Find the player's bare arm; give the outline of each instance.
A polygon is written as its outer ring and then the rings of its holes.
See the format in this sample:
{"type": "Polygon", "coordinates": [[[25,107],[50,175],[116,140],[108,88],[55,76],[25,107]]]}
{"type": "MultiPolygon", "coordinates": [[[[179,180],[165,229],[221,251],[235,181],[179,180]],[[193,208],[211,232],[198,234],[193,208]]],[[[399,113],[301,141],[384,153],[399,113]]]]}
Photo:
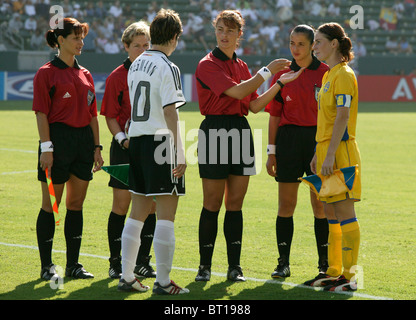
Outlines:
{"type": "MultiPolygon", "coordinates": [[[[116,135],[121,132],[124,132],[121,128],[116,118],[106,117],[106,121],[108,129],[109,129],[113,136],[117,138],[116,135]]],[[[122,143],[122,147],[128,149],[129,145],[129,140],[127,139],[122,143]]]]}
{"type": "MultiPolygon", "coordinates": [[[[260,86],[265,80],[262,75],[258,73],[248,80],[240,83],[224,91],[224,95],[225,94],[233,98],[240,100],[257,90],[260,86]]],[[[267,67],[270,71],[273,74],[288,68],[291,62],[285,59],[276,59],[270,63],[267,67]],[[271,71],[269,68],[270,65],[271,71]]]]}
{"type": "Polygon", "coordinates": [[[163,108],[165,120],[168,128],[173,136],[174,143],[177,153],[178,165],[173,170],[174,175],[179,178],[184,175],[187,166],[185,158],[185,152],[181,137],[178,122],[179,124],[179,119],[175,104],[167,106],[163,108]]]}
{"type": "MultiPolygon", "coordinates": [[[[280,84],[277,82],[264,93],[256,99],[251,101],[249,107],[251,112],[256,113],[263,109],[276,95],[282,88],[280,84]]],[[[305,68],[301,68],[298,72],[291,71],[283,74],[278,80],[284,85],[298,78],[305,68]]]]}
{"type": "MultiPolygon", "coordinates": [[[[274,116],[270,116],[269,120],[268,141],[268,145],[275,145],[276,136],[281,118],[279,117],[274,116]]],[[[276,175],[276,158],[275,154],[268,154],[268,158],[266,163],[266,167],[267,171],[270,176],[275,177],[276,175]]]]}
{"type": "Polygon", "coordinates": [[[335,160],[335,154],[343,136],[347,126],[349,117],[349,107],[337,107],[337,113],[336,118],[334,123],[333,132],[326,156],[324,161],[322,165],[321,172],[324,175],[329,175],[333,174],[334,168],[333,168],[335,160]]]}
{"type": "MultiPolygon", "coordinates": [[[[41,112],[36,112],[37,125],[40,139],[41,143],[43,142],[50,141],[50,136],[48,119],[46,114],[41,112]]],[[[51,174],[51,170],[53,163],[53,152],[42,152],[40,156],[40,165],[42,169],[43,170],[48,169],[48,174],[50,179],[51,174]]]]}
{"type": "MultiPolygon", "coordinates": [[[[104,163],[104,161],[101,154],[101,149],[99,148],[95,148],[94,153],[94,163],[93,172],[95,172],[99,171],[104,163]]],[[[97,117],[92,117],[90,124],[90,125],[92,129],[94,139],[94,143],[95,145],[99,145],[100,144],[99,135],[99,126],[97,117]]]]}

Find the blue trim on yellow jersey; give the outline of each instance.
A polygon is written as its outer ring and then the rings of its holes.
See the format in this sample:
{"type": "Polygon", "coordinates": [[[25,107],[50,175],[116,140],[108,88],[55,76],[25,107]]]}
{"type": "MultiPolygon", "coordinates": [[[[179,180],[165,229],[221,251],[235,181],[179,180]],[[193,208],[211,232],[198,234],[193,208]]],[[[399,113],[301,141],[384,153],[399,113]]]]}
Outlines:
{"type": "Polygon", "coordinates": [[[349,219],[348,219],[341,222],[340,225],[343,226],[347,224],[352,223],[358,221],[356,217],[353,218],[349,219]]]}

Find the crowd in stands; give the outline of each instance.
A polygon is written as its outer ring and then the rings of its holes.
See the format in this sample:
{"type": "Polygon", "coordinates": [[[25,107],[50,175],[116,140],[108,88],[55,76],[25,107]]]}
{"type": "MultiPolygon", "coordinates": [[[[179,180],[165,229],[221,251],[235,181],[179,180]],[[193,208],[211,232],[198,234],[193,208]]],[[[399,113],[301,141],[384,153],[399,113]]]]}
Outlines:
{"type": "MultiPolygon", "coordinates": [[[[218,12],[225,8],[239,9],[245,19],[246,23],[243,40],[237,53],[247,55],[280,55],[284,56],[290,54],[288,46],[290,31],[294,25],[306,22],[296,18],[306,14],[317,17],[328,18],[336,18],[341,16],[341,5],[344,0],[333,1],[325,0],[270,0],[266,1],[250,0],[189,0],[188,12],[179,12],[183,22],[183,35],[180,39],[177,51],[196,51],[192,48],[209,52],[215,45],[215,38],[211,28],[211,22],[218,12]]],[[[84,52],[92,52],[113,54],[123,52],[123,48],[120,39],[122,32],[130,23],[140,20],[151,22],[156,13],[161,7],[170,8],[169,0],[159,1],[152,1],[148,4],[147,9],[140,12],[132,9],[130,2],[120,2],[86,1],[81,3],[69,0],[64,0],[58,4],[62,6],[65,16],[71,16],[90,24],[90,30],[88,35],[84,40],[84,52]]],[[[49,50],[45,43],[44,33],[49,29],[49,21],[51,17],[49,9],[52,4],[51,0],[1,0],[0,14],[10,19],[0,21],[3,39],[7,40],[9,49],[28,50],[49,50]]],[[[381,9],[379,21],[368,21],[366,26],[372,30],[384,28],[390,30],[400,26],[400,19],[404,16],[415,16],[415,0],[396,0],[393,7],[385,8],[380,4],[381,9]]],[[[396,39],[392,37],[386,44],[387,51],[396,52],[412,52],[412,48],[406,38],[396,39]]],[[[366,52],[365,44],[355,37],[356,44],[355,51],[360,50],[359,56],[364,56],[366,52]]]]}

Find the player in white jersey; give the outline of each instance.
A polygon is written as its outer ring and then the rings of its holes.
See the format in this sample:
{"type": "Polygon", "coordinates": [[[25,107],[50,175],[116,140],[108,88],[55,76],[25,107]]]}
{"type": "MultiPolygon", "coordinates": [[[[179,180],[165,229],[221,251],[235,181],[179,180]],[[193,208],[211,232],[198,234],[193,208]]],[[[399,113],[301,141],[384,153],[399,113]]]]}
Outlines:
{"type": "Polygon", "coordinates": [[[170,280],[169,274],[171,270],[175,245],[174,222],[179,196],[185,194],[184,174],[186,169],[185,153],[180,134],[179,125],[178,108],[186,103],[181,88],[180,71],[168,58],[176,48],[182,29],[182,24],[178,14],[171,10],[160,9],[150,26],[150,34],[152,41],[152,49],[146,51],[134,61],[129,70],[127,79],[132,110],[129,132],[130,139],[129,146],[130,165],[129,176],[129,185],[132,196],[131,212],[123,230],[122,239],[122,276],[117,289],[124,291],[146,291],[150,288],[142,284],[135,277],[133,272],[140,243],[140,234],[155,196],[157,219],[153,241],[156,260],[157,274],[153,289],[153,294],[176,294],[189,293],[188,289],[180,287],[170,280]]]}
{"type": "Polygon", "coordinates": [[[131,123],[129,129],[129,137],[137,137],[143,135],[166,134],[168,130],[163,111],[166,106],[173,104],[178,108],[186,103],[184,96],[182,92],[179,69],[175,64],[170,61],[165,53],[152,48],[146,51],[136,59],[129,69],[128,80],[130,99],[132,106],[131,123]]]}

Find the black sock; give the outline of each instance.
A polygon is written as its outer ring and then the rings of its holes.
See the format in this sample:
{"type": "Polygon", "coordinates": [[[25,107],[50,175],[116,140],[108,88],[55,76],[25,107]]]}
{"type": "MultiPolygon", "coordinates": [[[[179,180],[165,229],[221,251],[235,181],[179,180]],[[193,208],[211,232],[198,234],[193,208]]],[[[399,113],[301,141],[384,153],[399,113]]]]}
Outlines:
{"type": "Polygon", "coordinates": [[[328,245],[329,227],[327,218],[319,219],[315,217],[314,224],[314,228],[317,247],[319,259],[318,265],[320,266],[328,260],[328,245]]]}
{"type": "Polygon", "coordinates": [[[144,223],[141,233],[141,243],[137,258],[137,262],[136,263],[137,265],[141,263],[149,256],[153,240],[156,223],[156,214],[152,212],[147,218],[144,223]]]}
{"type": "Polygon", "coordinates": [[[113,212],[111,212],[109,216],[108,223],[108,227],[107,229],[109,246],[110,254],[110,259],[119,257],[121,254],[121,237],[124,226],[126,215],[119,215],[113,212]]]}
{"type": "Polygon", "coordinates": [[[290,252],[294,229],[293,217],[282,217],[278,216],[276,220],[276,236],[278,249],[280,258],[285,262],[289,263],[290,252]]]}
{"type": "Polygon", "coordinates": [[[82,210],[76,211],[67,209],[65,220],[64,232],[66,241],[67,253],[66,252],[67,258],[67,267],[71,267],[75,265],[78,261],[81,243],[82,238],[83,222],[83,214],[82,210]]]}
{"type": "Polygon", "coordinates": [[[227,246],[227,252],[228,262],[229,266],[233,266],[240,265],[241,248],[243,228],[243,220],[242,211],[240,210],[238,211],[226,211],[224,221],[224,235],[226,240],[227,246]]]}
{"type": "Polygon", "coordinates": [[[52,249],[53,241],[55,230],[55,221],[53,213],[49,213],[42,209],[40,209],[37,220],[36,224],[36,228],[37,240],[39,249],[41,264],[41,268],[48,266],[52,263],[52,249]]]}
{"type": "Polygon", "coordinates": [[[211,265],[212,261],[212,257],[214,249],[216,238],[218,230],[218,219],[219,211],[213,212],[203,208],[201,212],[199,224],[199,242],[200,264],[203,265],[211,265]]]}

